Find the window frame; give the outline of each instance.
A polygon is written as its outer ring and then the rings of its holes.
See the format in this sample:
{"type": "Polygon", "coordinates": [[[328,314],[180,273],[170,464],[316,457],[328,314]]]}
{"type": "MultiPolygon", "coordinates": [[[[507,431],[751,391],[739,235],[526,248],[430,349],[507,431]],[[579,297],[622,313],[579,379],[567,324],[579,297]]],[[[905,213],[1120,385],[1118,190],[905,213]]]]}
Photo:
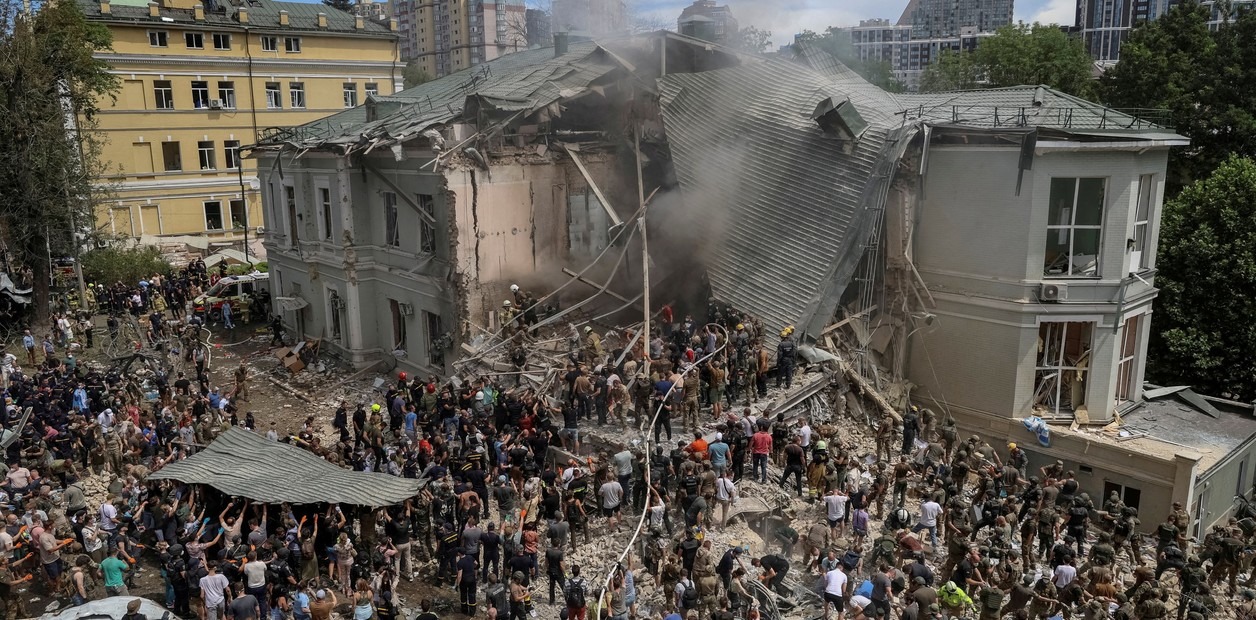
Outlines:
{"type": "Polygon", "coordinates": [[[207,141],[197,141],[198,161],[200,171],[216,171],[216,144],[211,140],[207,141]]]}
{"type": "Polygon", "coordinates": [[[443,367],[445,362],[443,350],[438,346],[443,330],[443,323],[440,314],[423,310],[422,313],[424,321],[423,326],[426,332],[427,349],[426,353],[429,366],[438,367],[443,367]]]}
{"type": "Polygon", "coordinates": [[[1052,224],[1050,220],[1053,198],[1048,197],[1048,222],[1046,226],[1046,244],[1043,249],[1044,253],[1044,265],[1043,276],[1049,278],[1098,278],[1102,276],[1103,229],[1106,212],[1109,179],[1105,177],[1052,177],[1050,185],[1053,186],[1058,180],[1072,180],[1073,194],[1071,205],[1067,207],[1069,223],[1063,224],[1052,224]],[[1084,181],[1101,181],[1098,224],[1077,224],[1078,205],[1082,195],[1082,186],[1084,181]],[[1079,231],[1095,231],[1097,238],[1094,259],[1093,273],[1075,271],[1074,257],[1081,255],[1075,251],[1079,231]],[[1054,263],[1046,263],[1046,252],[1052,245],[1062,245],[1058,241],[1053,244],[1051,240],[1051,234],[1059,235],[1063,233],[1068,233],[1066,270],[1062,273],[1051,273],[1047,270],[1058,262],[1058,257],[1054,263]]]}
{"type": "Polygon", "coordinates": [[[231,224],[230,230],[236,230],[235,221],[235,216],[236,206],[239,205],[243,221],[241,228],[248,228],[248,216],[247,201],[243,198],[228,199],[228,210],[227,217],[231,224]]]}
{"type": "Polygon", "coordinates": [[[1115,396],[1115,402],[1119,406],[1134,402],[1133,396],[1137,393],[1137,372],[1138,354],[1142,337],[1142,320],[1145,315],[1140,314],[1127,317],[1121,329],[1121,337],[1118,345],[1116,373],[1117,380],[1115,396]]]}
{"type": "MultiPolygon", "coordinates": [[[[438,237],[436,225],[429,222],[426,218],[420,217],[419,221],[420,227],[419,234],[419,252],[426,254],[436,254],[438,237]]],[[[420,210],[430,215],[435,222],[435,196],[430,194],[417,194],[416,197],[420,210]]]]}
{"type": "Polygon", "coordinates": [[[222,200],[214,199],[216,200],[207,200],[202,202],[203,210],[203,215],[206,232],[219,232],[227,230],[225,227],[225,220],[222,213],[222,200]],[[218,212],[218,218],[219,228],[214,228],[210,226],[209,204],[216,205],[218,212]]]}
{"type": "Polygon", "coordinates": [[[265,52],[274,52],[278,51],[278,37],[274,35],[261,35],[260,38],[261,49],[265,52]]]}
{"type": "Polygon", "coordinates": [[[1156,185],[1156,174],[1146,174],[1139,177],[1138,191],[1132,216],[1133,226],[1131,241],[1131,273],[1136,273],[1153,268],[1149,247],[1150,223],[1156,185]]]}
{"type": "Polygon", "coordinates": [[[409,351],[408,346],[408,332],[406,322],[407,316],[401,312],[401,304],[404,303],[394,299],[388,299],[393,327],[393,331],[390,351],[399,350],[409,351]]]}
{"type": "Polygon", "coordinates": [[[375,82],[369,82],[364,84],[364,96],[368,97],[372,95],[379,97],[379,84],[375,82]]]}
{"type": "Polygon", "coordinates": [[[173,92],[173,85],[171,80],[153,80],[153,87],[155,110],[171,110],[175,109],[175,102],[173,92]],[[163,100],[164,97],[166,105],[162,106],[163,100]]]}
{"type": "Polygon", "coordinates": [[[241,140],[224,140],[223,143],[225,169],[230,170],[235,170],[239,168],[241,164],[240,153],[241,140]]]}
{"type": "Polygon", "coordinates": [[[342,85],[342,101],[345,109],[350,109],[358,106],[358,97],[357,84],[354,82],[344,82],[342,85]]]}
{"type": "Polygon", "coordinates": [[[231,33],[222,33],[216,32],[212,34],[213,49],[219,51],[232,51],[232,38],[231,33]]]}
{"type": "MultiPolygon", "coordinates": [[[[1084,358],[1091,361],[1098,322],[1096,320],[1060,320],[1058,321],[1043,321],[1039,326],[1039,337],[1042,349],[1035,358],[1034,395],[1032,406],[1036,410],[1042,405],[1043,397],[1054,396],[1043,408],[1051,415],[1073,414],[1078,405],[1070,400],[1069,408],[1065,408],[1061,406],[1064,389],[1064,378],[1069,377],[1067,373],[1080,373],[1084,375],[1081,380],[1083,384],[1082,405],[1086,405],[1086,391],[1089,387],[1091,364],[1081,367],[1077,366],[1077,362],[1084,358]],[[1086,330],[1078,340],[1084,339],[1086,347],[1077,360],[1071,361],[1065,359],[1069,343],[1069,326],[1076,326],[1086,330]],[[1044,394],[1044,381],[1052,381],[1054,394],[1044,394]],[[1058,326],[1058,339],[1053,337],[1052,330],[1058,326]]],[[[1071,381],[1078,381],[1075,374],[1071,381]]]]}
{"type": "Polygon", "coordinates": [[[319,234],[320,240],[332,243],[334,234],[334,221],[333,214],[334,202],[329,181],[320,181],[315,183],[316,203],[319,214],[318,221],[320,229],[319,234]]]}
{"type": "Polygon", "coordinates": [[[284,36],[284,49],[285,53],[298,54],[302,52],[302,38],[298,36],[284,36]]]}
{"type": "Polygon", "coordinates": [[[290,81],[289,86],[290,105],[292,109],[306,109],[306,92],[304,82],[290,81]],[[299,106],[298,104],[299,97],[299,106]]]}
{"type": "Polygon", "coordinates": [[[282,109],[282,88],[280,82],[266,82],[264,87],[267,109],[272,110],[277,110],[282,109]]]}
{"type": "Polygon", "coordinates": [[[147,34],[150,47],[159,48],[168,48],[169,31],[165,30],[149,30],[147,34]]]}
{"type": "Polygon", "coordinates": [[[183,172],[181,152],[181,143],[178,141],[161,141],[162,148],[163,168],[163,172],[183,172]],[[166,145],[174,145],[174,152],[176,167],[172,168],[168,166],[167,152],[166,145]]]}
{"type": "Polygon", "coordinates": [[[209,108],[210,95],[209,82],[206,80],[195,80],[191,82],[191,96],[194,109],[200,110],[209,108]]]}
{"type": "Polygon", "coordinates": [[[384,245],[388,247],[400,248],[399,212],[398,205],[398,196],[395,192],[389,191],[382,191],[381,195],[384,205],[385,223],[384,236],[384,245]]]}
{"type": "Polygon", "coordinates": [[[204,49],[203,34],[202,32],[190,31],[185,31],[185,45],[186,49],[193,49],[200,50],[204,49]]]}
{"type": "Polygon", "coordinates": [[[224,109],[235,109],[235,88],[234,81],[221,80],[217,82],[217,92],[219,101],[224,109]]]}

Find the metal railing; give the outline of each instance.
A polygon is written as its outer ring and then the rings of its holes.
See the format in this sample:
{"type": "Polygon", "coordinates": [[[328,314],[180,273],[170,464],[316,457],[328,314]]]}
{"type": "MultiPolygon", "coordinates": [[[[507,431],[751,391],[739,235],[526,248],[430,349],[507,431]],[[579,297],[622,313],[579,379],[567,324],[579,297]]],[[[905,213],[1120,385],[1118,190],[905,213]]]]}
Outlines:
{"type": "Polygon", "coordinates": [[[959,105],[943,106],[922,106],[903,111],[905,117],[938,122],[1012,128],[1019,127],[1042,126],[1071,129],[1127,130],[1172,129],[1172,112],[1165,109],[1139,108],[1113,109],[1096,106],[974,106],[959,105]]]}

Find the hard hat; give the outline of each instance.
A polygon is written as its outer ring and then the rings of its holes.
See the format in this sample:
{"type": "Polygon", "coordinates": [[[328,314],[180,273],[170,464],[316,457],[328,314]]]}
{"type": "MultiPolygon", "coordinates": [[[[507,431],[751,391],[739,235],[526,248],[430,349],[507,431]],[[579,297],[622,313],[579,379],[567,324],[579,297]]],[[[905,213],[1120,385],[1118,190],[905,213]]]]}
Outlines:
{"type": "Polygon", "coordinates": [[[509,300],[505,300],[502,304],[502,307],[509,308],[512,304],[509,300]]]}
{"type": "Polygon", "coordinates": [[[406,372],[400,372],[399,375],[399,379],[402,381],[406,381],[408,376],[406,372]]]}
{"type": "Polygon", "coordinates": [[[590,326],[586,326],[584,329],[585,333],[589,333],[593,331],[593,328],[590,326]]]}
{"type": "Polygon", "coordinates": [[[371,410],[374,412],[378,412],[381,411],[381,406],[378,404],[372,404],[371,410]]]}
{"type": "Polygon", "coordinates": [[[1008,442],[1008,448],[1009,450],[1013,450],[1017,447],[1015,443],[1014,442],[1010,442],[1009,444],[1008,442]]]}
{"type": "Polygon", "coordinates": [[[744,324],[739,323],[736,327],[736,329],[740,330],[744,329],[744,324]]]}
{"type": "Polygon", "coordinates": [[[789,334],[788,330],[786,329],[787,330],[783,330],[780,332],[780,336],[783,338],[788,336],[789,334]]]}
{"type": "Polygon", "coordinates": [[[513,293],[518,292],[520,287],[516,284],[512,284],[510,287],[511,292],[513,293]]]}

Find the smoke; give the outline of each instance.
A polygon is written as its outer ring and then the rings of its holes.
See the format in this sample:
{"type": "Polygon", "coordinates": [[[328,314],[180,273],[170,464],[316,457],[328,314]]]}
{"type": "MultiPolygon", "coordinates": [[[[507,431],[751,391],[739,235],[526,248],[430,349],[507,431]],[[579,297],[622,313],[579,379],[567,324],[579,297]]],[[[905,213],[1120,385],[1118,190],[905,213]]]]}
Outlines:
{"type": "MultiPolygon", "coordinates": [[[[908,0],[776,0],[772,1],[754,0],[720,0],[721,4],[727,3],[731,8],[734,16],[742,27],[753,26],[761,30],[772,31],[774,45],[785,45],[793,42],[793,35],[807,29],[822,33],[827,26],[856,26],[860,20],[874,18],[897,20],[908,0]]],[[[636,14],[650,15],[670,23],[669,29],[674,29],[676,20],[680,13],[692,0],[638,0],[633,4],[636,14]]]]}

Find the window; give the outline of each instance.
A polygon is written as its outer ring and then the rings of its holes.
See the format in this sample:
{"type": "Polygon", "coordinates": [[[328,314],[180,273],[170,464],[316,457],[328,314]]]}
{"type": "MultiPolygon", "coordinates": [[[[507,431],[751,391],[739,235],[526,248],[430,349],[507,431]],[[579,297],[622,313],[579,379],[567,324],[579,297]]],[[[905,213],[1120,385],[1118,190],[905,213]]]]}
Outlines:
{"type": "Polygon", "coordinates": [[[379,88],[377,83],[365,83],[364,88],[365,93],[368,97],[372,95],[377,96],[379,95],[379,88]]]}
{"type": "Polygon", "coordinates": [[[228,33],[215,33],[212,35],[213,41],[214,49],[219,50],[231,50],[231,35],[228,33]]]}
{"type": "Polygon", "coordinates": [[[1240,463],[1238,467],[1238,477],[1235,490],[1235,495],[1247,497],[1246,481],[1247,465],[1247,460],[1245,457],[1240,463]]]}
{"type": "Polygon", "coordinates": [[[180,150],[180,144],[177,142],[162,142],[162,151],[164,170],[169,171],[178,171],[182,170],[180,150]]]}
{"type": "Polygon", "coordinates": [[[443,332],[441,319],[440,315],[424,311],[424,321],[427,332],[427,355],[429,365],[443,367],[444,362],[443,332]]]}
{"type": "MultiPolygon", "coordinates": [[[[424,253],[433,254],[436,252],[436,226],[428,221],[426,218],[420,217],[420,252],[424,253]]],[[[417,197],[419,206],[422,212],[430,216],[435,220],[434,196],[420,193],[417,197]]]]}
{"type": "Polygon", "coordinates": [[[355,83],[343,83],[343,103],[345,108],[352,108],[357,106],[357,91],[355,83]]]}
{"type": "Polygon", "coordinates": [[[402,311],[401,305],[398,301],[390,299],[389,302],[391,314],[393,330],[393,350],[407,350],[406,318],[402,311]]]}
{"type": "Polygon", "coordinates": [[[214,142],[210,141],[200,141],[197,143],[199,163],[201,170],[212,170],[216,168],[215,161],[215,149],[214,142]]]}
{"type": "Polygon", "coordinates": [[[234,82],[230,81],[219,81],[217,85],[218,91],[218,98],[222,107],[229,109],[234,109],[236,105],[235,97],[234,82]]]}
{"type": "Polygon", "coordinates": [[[299,240],[297,218],[297,206],[294,186],[285,185],[285,199],[287,210],[287,215],[289,230],[289,246],[296,246],[299,240]]]}
{"type": "Polygon", "coordinates": [[[269,52],[277,51],[277,37],[273,36],[261,36],[261,47],[262,51],[271,51],[269,52]]]}
{"type": "Polygon", "coordinates": [[[330,188],[326,187],[319,187],[317,191],[319,200],[318,206],[320,212],[321,236],[324,241],[332,241],[333,234],[332,225],[332,214],[333,208],[330,188]]]}
{"type": "Polygon", "coordinates": [[[199,109],[208,108],[210,99],[209,92],[208,82],[204,81],[192,81],[191,86],[192,101],[194,108],[199,109]]]}
{"type": "Polygon", "coordinates": [[[203,34],[198,32],[185,32],[185,44],[188,49],[203,49],[203,34]]]}
{"type": "Polygon", "coordinates": [[[332,339],[336,339],[340,338],[342,333],[341,306],[343,302],[336,291],[332,290],[329,294],[328,300],[329,312],[329,325],[332,339]]]}
{"type": "Polygon", "coordinates": [[[239,155],[240,144],[240,140],[227,140],[223,142],[225,167],[228,169],[237,169],[240,165],[240,153],[239,155]]]}
{"type": "Polygon", "coordinates": [[[306,108],[305,92],[303,82],[290,82],[289,86],[290,92],[290,102],[292,108],[301,109],[306,108]]]}
{"type": "Polygon", "coordinates": [[[301,37],[284,37],[284,48],[287,53],[301,53],[301,37]]]}
{"type": "Polygon", "coordinates": [[[1131,272],[1135,273],[1151,267],[1151,258],[1148,254],[1148,240],[1151,205],[1155,189],[1155,175],[1141,175],[1139,181],[1139,186],[1134,218],[1131,258],[1131,272]]]}
{"type": "Polygon", "coordinates": [[[1116,396],[1117,405],[1133,401],[1137,393],[1137,355],[1139,339],[1141,335],[1141,329],[1142,315],[1128,317],[1122,327],[1122,334],[1118,358],[1116,396]]]}
{"type": "MultiPolygon", "coordinates": [[[[234,199],[229,202],[231,224],[233,229],[241,229],[247,227],[247,212],[245,199],[234,199]]],[[[250,283],[245,286],[252,286],[250,283]]]]}
{"type": "Polygon", "coordinates": [[[167,80],[154,80],[154,87],[155,107],[158,109],[174,109],[173,91],[171,81],[167,80]]]}
{"type": "Polygon", "coordinates": [[[383,192],[384,207],[385,213],[385,244],[394,247],[399,247],[400,245],[398,222],[397,195],[392,192],[383,192]]]}
{"type": "Polygon", "coordinates": [[[1044,274],[1050,276],[1097,276],[1105,189],[1105,180],[1098,178],[1056,178],[1051,180],[1048,227],[1045,253],[1044,274]]]}
{"type": "Polygon", "coordinates": [[[168,33],[165,31],[149,31],[148,35],[150,46],[164,48],[168,46],[168,33]]]}
{"type": "Polygon", "coordinates": [[[276,82],[267,82],[265,86],[266,100],[268,109],[282,109],[281,91],[280,84],[276,82]]]}
{"type": "Polygon", "coordinates": [[[1094,322],[1054,322],[1040,324],[1039,349],[1037,360],[1034,405],[1035,409],[1047,414],[1071,413],[1085,404],[1094,322]]]}
{"type": "Polygon", "coordinates": [[[1139,509],[1141,501],[1141,490],[1139,489],[1105,480],[1103,496],[1105,502],[1114,492],[1127,507],[1139,509]]]}
{"type": "Polygon", "coordinates": [[[203,203],[204,209],[206,231],[218,231],[224,229],[222,206],[220,201],[207,201],[203,203]]]}

